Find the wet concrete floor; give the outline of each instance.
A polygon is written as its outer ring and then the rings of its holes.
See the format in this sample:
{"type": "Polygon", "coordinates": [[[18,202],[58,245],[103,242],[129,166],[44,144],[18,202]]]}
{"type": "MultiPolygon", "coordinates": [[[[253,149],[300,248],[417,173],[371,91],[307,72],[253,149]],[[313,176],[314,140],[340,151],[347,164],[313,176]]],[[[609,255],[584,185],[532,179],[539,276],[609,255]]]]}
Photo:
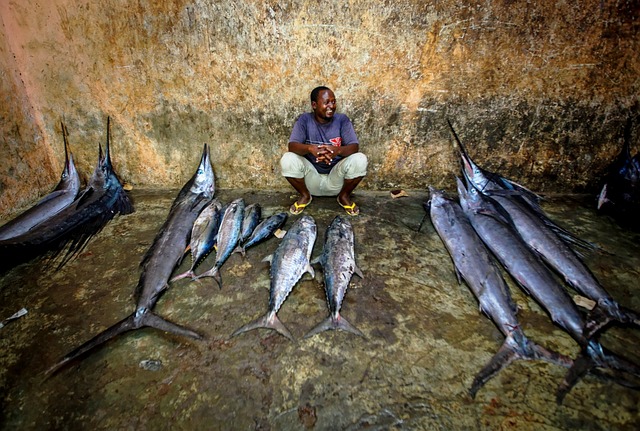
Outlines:
{"type": "MultiPolygon", "coordinates": [[[[356,258],[366,278],[353,278],[343,306],[343,315],[366,335],[366,339],[345,332],[329,331],[304,340],[302,336],[328,314],[319,269],[314,280],[306,275],[286,301],[278,315],[298,340],[293,343],[273,331],[263,329],[228,338],[235,329],[266,312],[269,286],[268,264],[261,260],[275,250],[279,240],[275,238],[248,250],[246,259],[234,254],[222,268],[223,287],[220,291],[212,279],[178,281],[160,298],[155,309],[160,315],[204,334],[204,341],[182,338],[148,328],[124,334],[46,380],[42,373],[66,353],[132,312],[141,259],[165,219],[177,191],[132,191],[137,212],[111,221],[78,258],[57,272],[44,271],[33,262],[13,269],[0,279],[0,318],[5,318],[25,306],[29,313],[0,330],[0,428],[4,430],[84,429],[135,430],[158,429],[212,430],[387,430],[391,429],[458,430],[639,430],[640,393],[590,376],[582,380],[558,407],[554,393],[566,370],[543,362],[515,362],[486,384],[473,400],[466,394],[476,373],[499,348],[504,338],[492,323],[478,311],[477,301],[466,286],[458,283],[448,254],[428,219],[419,233],[415,231],[423,216],[427,191],[409,191],[409,196],[393,200],[387,192],[357,191],[355,198],[361,207],[361,216],[351,219],[356,237],[356,258]]],[[[591,253],[585,261],[613,296],[622,304],[640,311],[640,236],[624,231],[586,206],[582,196],[549,198],[543,206],[553,218],[586,239],[597,243],[612,254],[591,253]]],[[[510,281],[525,333],[536,342],[571,356],[578,352],[577,345],[510,281]]],[[[243,196],[246,203],[261,203],[265,216],[286,209],[292,201],[292,193],[221,190],[217,195],[224,203],[243,196]]],[[[640,330],[613,327],[601,339],[606,346],[640,363],[640,330]]],[[[320,253],[324,231],[334,217],[342,212],[333,198],[316,198],[304,213],[314,216],[319,229],[314,254],[320,253]]],[[[213,265],[211,256],[200,268],[201,272],[213,265]]],[[[179,269],[190,266],[188,257],[179,269]]]]}

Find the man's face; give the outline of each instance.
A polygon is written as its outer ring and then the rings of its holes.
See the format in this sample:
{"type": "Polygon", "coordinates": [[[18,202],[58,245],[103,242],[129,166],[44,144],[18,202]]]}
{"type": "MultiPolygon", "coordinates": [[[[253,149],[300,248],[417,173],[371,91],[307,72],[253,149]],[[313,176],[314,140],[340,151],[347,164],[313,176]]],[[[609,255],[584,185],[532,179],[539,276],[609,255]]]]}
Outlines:
{"type": "Polygon", "coordinates": [[[324,90],[319,92],[318,96],[316,101],[312,102],[312,107],[317,121],[321,123],[325,123],[329,122],[332,118],[335,112],[336,108],[336,100],[334,95],[331,90],[324,90]]]}

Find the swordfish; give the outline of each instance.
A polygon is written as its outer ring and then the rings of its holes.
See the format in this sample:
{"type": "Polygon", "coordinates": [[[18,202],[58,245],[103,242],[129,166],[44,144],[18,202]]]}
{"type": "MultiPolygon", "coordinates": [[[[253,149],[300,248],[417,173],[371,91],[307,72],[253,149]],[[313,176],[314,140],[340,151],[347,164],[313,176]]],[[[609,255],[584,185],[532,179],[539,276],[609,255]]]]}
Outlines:
{"type": "MultiPolygon", "coordinates": [[[[584,333],[587,324],[569,295],[555,278],[551,271],[541,260],[522,240],[510,223],[507,215],[501,215],[499,206],[476,190],[472,185],[465,186],[457,179],[460,202],[474,229],[483,241],[527,294],[533,297],[547,312],[555,323],[563,329],[578,343],[582,350],[580,355],[568,372],[557,391],[557,400],[560,405],[564,397],[580,378],[590,371],[600,372],[596,368],[608,368],[619,374],[624,373],[636,377],[640,376],[640,367],[604,349],[594,337],[587,337],[584,333]]],[[[627,386],[632,384],[622,377],[617,382],[627,386]]]]}
{"type": "Polygon", "coordinates": [[[201,210],[212,200],[215,191],[214,176],[209,157],[208,146],[205,144],[201,160],[196,173],[183,187],[172,204],[168,217],[159,231],[141,263],[142,271],[136,290],[137,301],[135,311],[130,315],[107,329],[69,353],[47,371],[48,375],[58,370],[66,364],[122,333],[144,327],[151,327],[183,336],[200,339],[200,335],[190,329],[167,321],[152,311],[160,295],[169,287],[168,280],[183,256],[193,224],[201,210]]]}
{"type": "Polygon", "coordinates": [[[52,261],[62,254],[57,268],[61,267],[80,253],[93,236],[100,232],[103,227],[118,214],[128,214],[134,211],[132,204],[113,169],[110,156],[110,121],[108,117],[106,145],[104,155],[100,144],[98,162],[88,184],[75,201],[52,217],[42,222],[23,234],[0,242],[0,269],[7,269],[36,257],[49,255],[52,261]]]}
{"type": "Polygon", "coordinates": [[[516,315],[516,306],[511,297],[508,287],[492,260],[489,252],[476,233],[458,203],[445,196],[443,191],[430,187],[430,200],[428,204],[432,223],[452,258],[457,273],[467,284],[480,303],[480,308],[494,323],[506,338],[500,349],[483,369],[475,377],[469,392],[472,398],[482,386],[502,369],[515,360],[543,360],[566,367],[573,365],[571,359],[542,347],[529,340],[522,330],[516,315]]]}
{"type": "Polygon", "coordinates": [[[67,137],[67,131],[64,123],[61,123],[65,153],[65,159],[64,168],[59,182],[55,189],[26,211],[0,227],[0,240],[16,237],[25,233],[40,223],[50,218],[71,204],[77,196],[80,189],[80,178],[73,160],[73,156],[69,149],[67,137]]]}

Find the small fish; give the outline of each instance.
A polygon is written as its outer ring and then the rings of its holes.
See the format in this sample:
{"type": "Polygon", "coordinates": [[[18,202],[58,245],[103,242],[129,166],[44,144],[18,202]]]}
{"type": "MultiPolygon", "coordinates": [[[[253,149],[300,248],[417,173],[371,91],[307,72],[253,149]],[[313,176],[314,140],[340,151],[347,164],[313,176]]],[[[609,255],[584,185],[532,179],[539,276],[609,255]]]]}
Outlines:
{"type": "Polygon", "coordinates": [[[256,227],[260,223],[262,215],[262,210],[260,205],[256,203],[249,205],[245,207],[240,239],[239,242],[241,244],[245,242],[251,235],[256,227]]]}
{"type": "Polygon", "coordinates": [[[294,339],[291,333],[277,317],[277,313],[291,291],[304,274],[308,272],[314,278],[315,273],[309,261],[316,238],[317,228],[314,219],[310,216],[304,215],[293,224],[278,246],[274,254],[263,259],[270,262],[270,287],[268,312],[263,316],[245,325],[234,332],[231,337],[258,328],[266,328],[274,330],[293,341],[294,339]]]}
{"type": "Polygon", "coordinates": [[[285,224],[288,216],[284,211],[273,215],[264,220],[257,226],[256,226],[251,235],[247,240],[236,248],[235,252],[239,252],[244,257],[246,253],[246,249],[257,244],[275,234],[275,232],[285,224]]]}
{"type": "Polygon", "coordinates": [[[66,127],[61,122],[64,143],[65,155],[65,162],[63,171],[59,182],[55,189],[33,206],[7,223],[0,227],[0,240],[3,240],[21,235],[27,232],[35,226],[52,217],[71,204],[77,196],[80,189],[80,178],[73,160],[73,156],[69,150],[66,127]]]}
{"type": "Polygon", "coordinates": [[[169,287],[169,279],[175,267],[182,259],[193,224],[203,207],[213,199],[215,188],[214,176],[209,157],[208,146],[205,144],[201,160],[196,173],[182,188],[172,205],[167,218],[141,262],[142,272],[135,292],[137,299],[135,311],[127,317],[103,331],[65,356],[45,373],[51,375],[67,364],[122,333],[144,327],[151,327],[179,335],[200,339],[200,335],[189,329],[166,320],[152,311],[161,294],[169,287]]]}
{"type": "Polygon", "coordinates": [[[222,215],[222,205],[219,200],[214,199],[201,211],[193,225],[189,248],[192,259],[192,264],[189,270],[172,278],[170,282],[189,277],[194,278],[196,275],[194,271],[197,266],[205,259],[214,248],[216,241],[222,215]]]}
{"type": "Polygon", "coordinates": [[[221,221],[217,238],[216,255],[214,266],[207,271],[193,278],[195,280],[205,277],[213,277],[221,290],[222,286],[222,279],[220,273],[220,269],[235,249],[239,241],[244,217],[245,202],[241,197],[228,204],[221,221]]]}
{"type": "Polygon", "coordinates": [[[355,261],[354,240],[353,228],[348,220],[340,216],[336,216],[326,231],[323,251],[318,261],[322,265],[326,297],[330,315],[303,337],[307,338],[327,330],[334,330],[338,329],[364,337],[363,333],[351,324],[339,313],[349,284],[353,274],[357,274],[360,278],[364,278],[355,261]]]}

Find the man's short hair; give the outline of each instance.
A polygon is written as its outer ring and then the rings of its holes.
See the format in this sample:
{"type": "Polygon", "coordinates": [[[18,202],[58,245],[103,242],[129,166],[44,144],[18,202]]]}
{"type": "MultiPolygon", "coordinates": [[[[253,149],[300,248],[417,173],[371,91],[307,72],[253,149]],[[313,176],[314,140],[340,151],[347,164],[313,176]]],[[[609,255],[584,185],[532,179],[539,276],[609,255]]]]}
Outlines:
{"type": "Polygon", "coordinates": [[[327,90],[331,91],[331,89],[325,86],[318,86],[311,91],[310,97],[311,103],[316,102],[319,94],[322,91],[327,90]]]}

